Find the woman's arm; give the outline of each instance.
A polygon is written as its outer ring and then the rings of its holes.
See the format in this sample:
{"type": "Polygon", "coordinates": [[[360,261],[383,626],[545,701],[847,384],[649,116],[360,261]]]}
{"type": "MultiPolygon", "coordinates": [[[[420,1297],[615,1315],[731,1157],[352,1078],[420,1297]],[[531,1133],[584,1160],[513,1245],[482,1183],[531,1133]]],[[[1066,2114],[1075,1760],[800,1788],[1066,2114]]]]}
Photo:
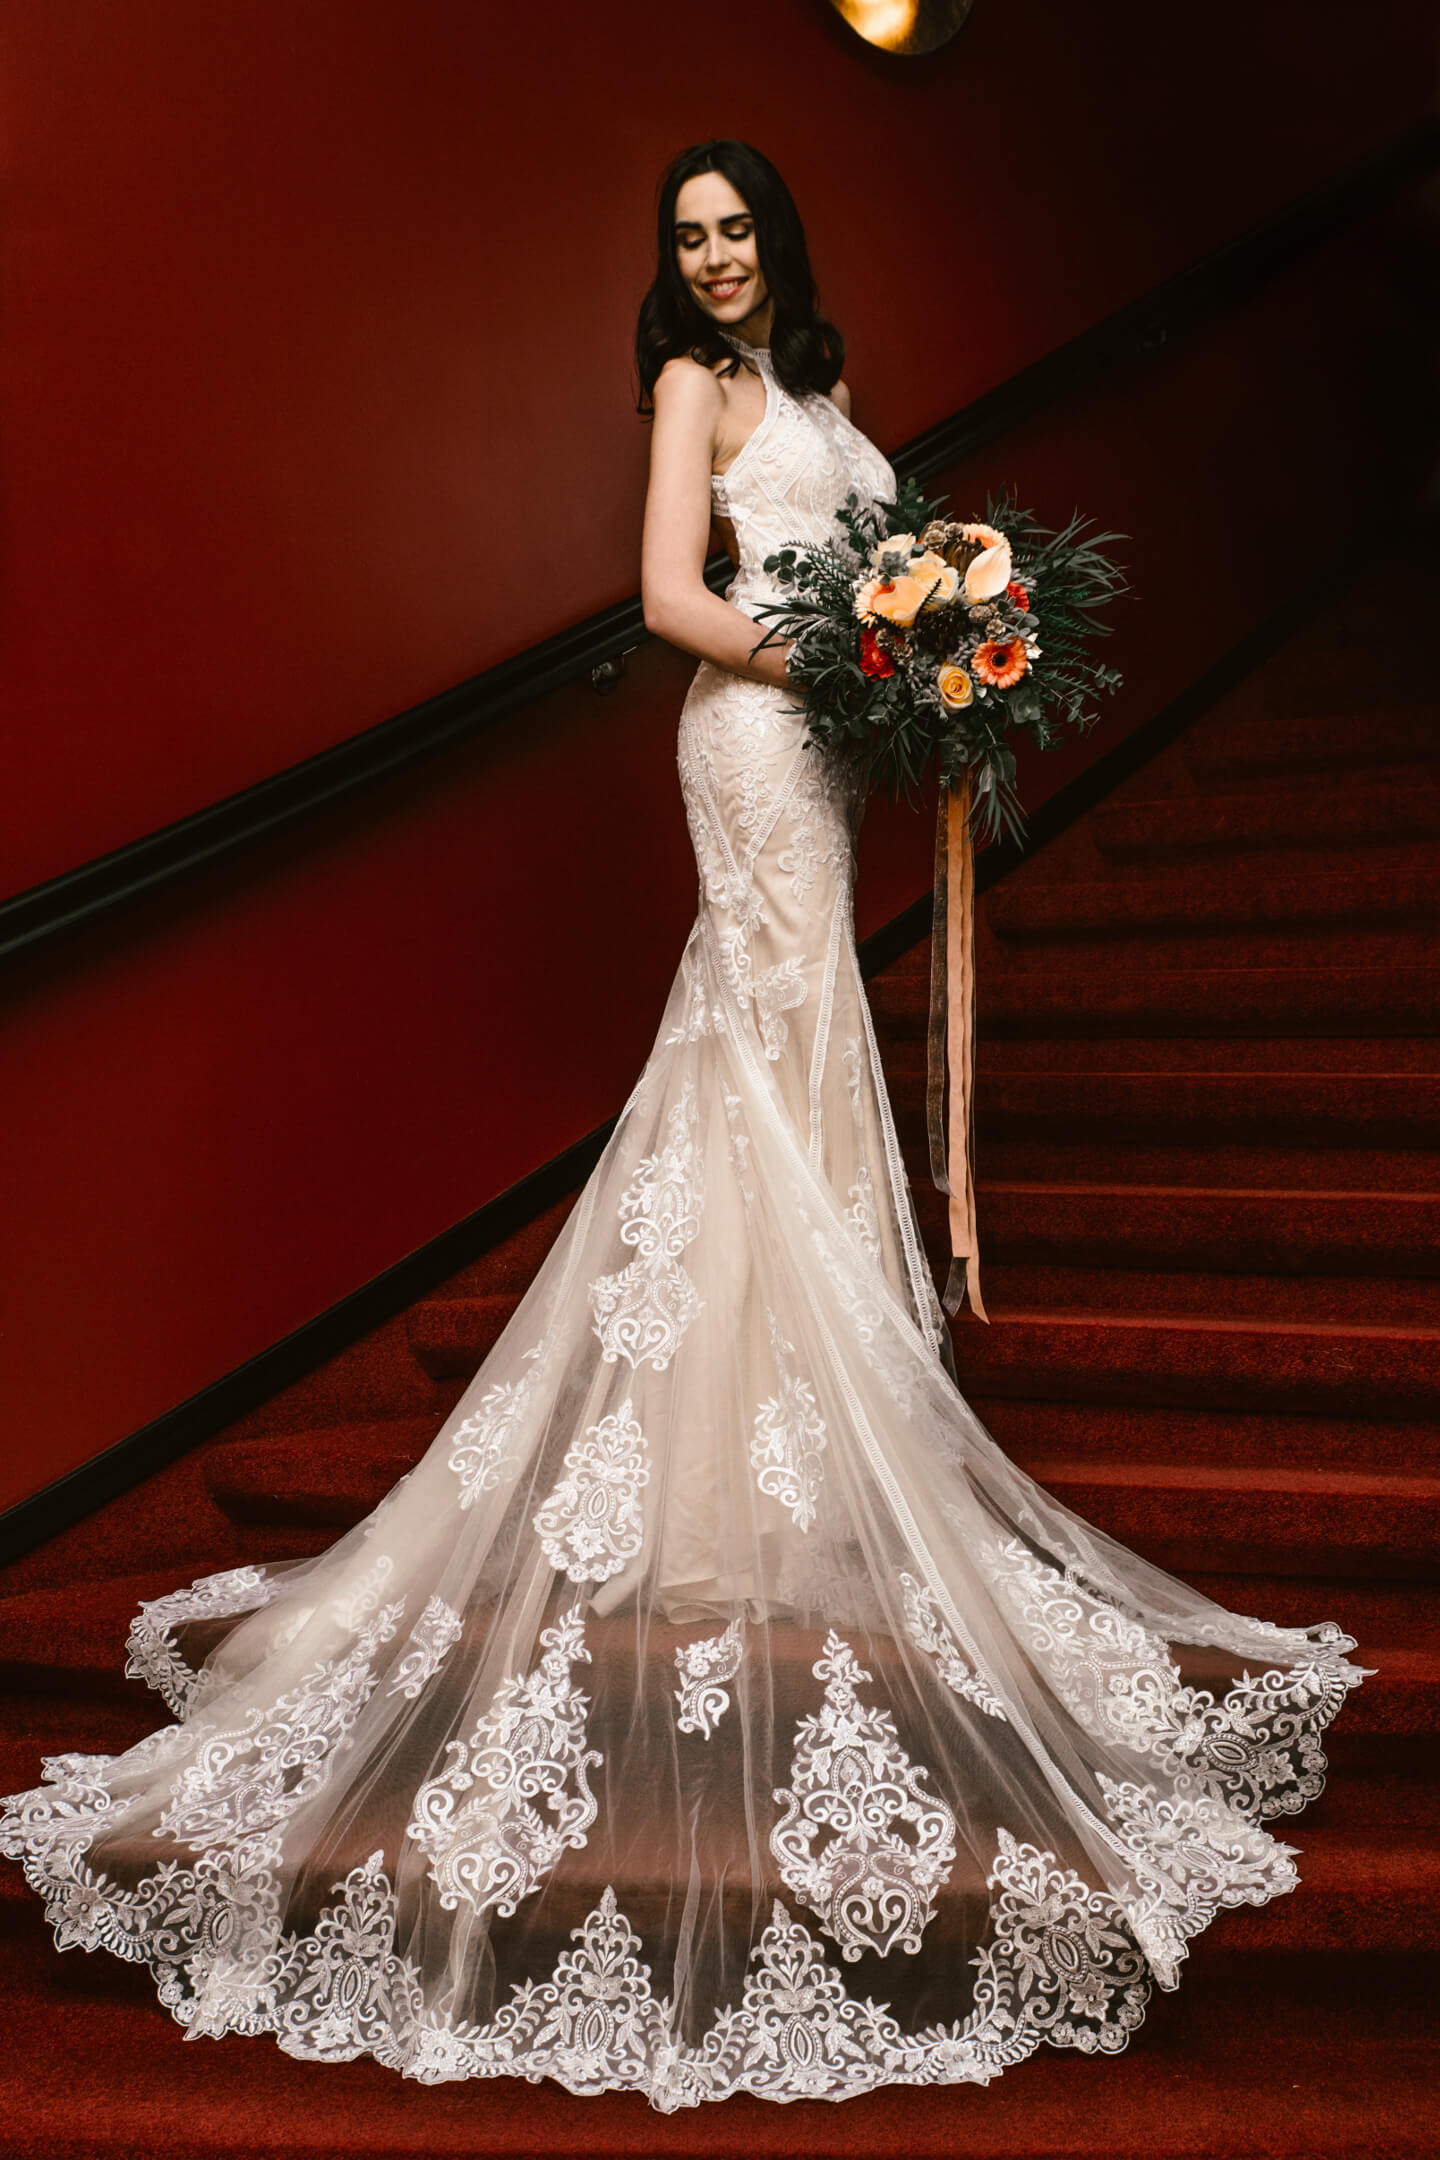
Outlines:
{"type": "Polygon", "coordinates": [[[642,602],[647,629],[668,642],[752,680],[787,686],[784,645],[773,645],[750,657],[766,629],[705,586],[703,572],[712,521],[710,484],[713,452],[724,413],[724,391],[713,373],[695,361],[668,362],[655,386],[650,471],[642,544],[642,602]]]}

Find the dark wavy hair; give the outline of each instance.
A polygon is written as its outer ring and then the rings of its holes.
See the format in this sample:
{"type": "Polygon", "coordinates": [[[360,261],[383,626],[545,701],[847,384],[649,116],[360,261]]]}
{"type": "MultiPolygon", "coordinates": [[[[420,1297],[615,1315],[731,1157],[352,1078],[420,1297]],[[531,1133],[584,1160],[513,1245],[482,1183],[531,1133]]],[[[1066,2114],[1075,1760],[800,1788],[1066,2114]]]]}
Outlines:
{"type": "Polygon", "coordinates": [[[661,179],[657,210],[658,259],[656,276],[641,304],[636,335],[636,361],[639,380],[638,410],[645,416],[653,412],[653,389],[667,360],[687,355],[732,375],[741,363],[715,322],[696,303],[679,268],[675,235],[677,197],[685,182],[699,175],[717,171],[736,189],[753,217],[759,265],[774,306],[770,350],[777,379],[792,393],[828,392],[842,373],[845,347],[839,331],[821,316],[803,226],[788,187],[772,162],[749,144],[728,138],[695,144],[678,155],[661,179]]]}

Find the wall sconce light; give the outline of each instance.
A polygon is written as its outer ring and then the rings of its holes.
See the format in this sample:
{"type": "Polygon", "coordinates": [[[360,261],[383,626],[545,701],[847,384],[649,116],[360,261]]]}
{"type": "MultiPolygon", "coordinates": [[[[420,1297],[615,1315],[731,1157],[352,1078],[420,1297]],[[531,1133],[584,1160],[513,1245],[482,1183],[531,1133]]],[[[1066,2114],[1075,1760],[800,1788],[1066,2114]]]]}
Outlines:
{"type": "Polygon", "coordinates": [[[974,0],[830,0],[840,15],[862,39],[886,51],[909,56],[933,52],[956,34],[970,13],[974,0]]]}

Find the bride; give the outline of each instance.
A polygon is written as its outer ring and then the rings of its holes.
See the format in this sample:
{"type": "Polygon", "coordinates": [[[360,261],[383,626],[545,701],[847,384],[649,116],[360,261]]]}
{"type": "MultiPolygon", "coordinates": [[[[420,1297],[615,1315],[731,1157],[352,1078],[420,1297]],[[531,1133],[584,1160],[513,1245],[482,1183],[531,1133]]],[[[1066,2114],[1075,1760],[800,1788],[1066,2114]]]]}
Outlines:
{"type": "Polygon", "coordinates": [[[776,169],[747,145],[715,141],[681,155],[660,194],[658,272],[639,319],[642,406],[655,411],[643,565],[647,623],[701,660],[680,719],[679,767],[700,877],[700,906],[649,1058],[595,1171],[514,1318],[422,1460],[364,1522],[315,1560],[216,1574],[141,1609],[128,1665],[162,1694],[175,1719],[120,1757],[57,1755],[39,1788],[5,1803],[4,1844],[46,1900],[58,1941],[145,1961],[189,2036],[270,2032],[288,2053],[329,2062],[366,2054],[419,2080],[546,2075],[581,2094],[628,2087],[666,2110],[736,2094],[839,2099],[886,2083],[985,2082],[1041,2045],[1118,2051],[1216,1912],[1292,1889],[1294,1851],[1267,1830],[1321,1790],[1320,1735],[1361,1675],[1335,1625],[1289,1630],[1231,1614],[1080,1521],[1004,1458],[954,1386],[944,1319],[921,1250],[855,953],[852,907],[855,771],[810,746],[779,646],[757,650],[766,556],[787,541],[823,541],[849,491],[888,499],[895,475],[850,418],[839,335],[818,315],[801,222],[776,169]],[[737,565],[724,600],[701,577],[713,522],[737,565]]]}

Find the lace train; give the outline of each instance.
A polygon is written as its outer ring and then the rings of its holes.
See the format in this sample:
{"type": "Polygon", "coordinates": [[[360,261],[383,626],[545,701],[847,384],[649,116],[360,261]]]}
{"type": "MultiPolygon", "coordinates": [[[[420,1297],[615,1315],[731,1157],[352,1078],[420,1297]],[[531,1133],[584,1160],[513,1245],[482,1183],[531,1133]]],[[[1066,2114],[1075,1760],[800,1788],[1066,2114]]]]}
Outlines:
{"type": "MultiPolygon", "coordinates": [[[[602,1159],[515,1317],[422,1460],[365,1522],[312,1562],[233,1569],[146,1605],[132,1628],[128,1668],[158,1690],[175,1720],[120,1757],[57,1755],[39,1788],[6,1802],[0,1841],[44,1898],[59,1942],[144,1961],[189,2034],[272,2033],[286,2052],[327,2062],[368,2054],[414,2078],[552,2077],[578,2094],[632,2088],[667,2110],[744,2091],[777,2100],[844,2097],[884,2083],[985,2082],[1041,2045],[1117,2051],[1215,1913],[1292,1889],[1294,1852],[1265,1828],[1321,1790],[1320,1736],[1361,1674],[1336,1626],[1284,1630],[1228,1612],[1086,1525],[1008,1462],[957,1392],[921,1248],[856,961],[851,905],[856,797],[843,765],[816,756],[784,694],[701,665],[683,715],[679,757],[702,897],[653,1051],[602,1159]]],[[[824,398],[789,399],[766,362],[767,420],[720,486],[742,548],[737,599],[754,601],[766,551],[823,527],[849,487],[885,494],[889,468],[824,398]]]]}

